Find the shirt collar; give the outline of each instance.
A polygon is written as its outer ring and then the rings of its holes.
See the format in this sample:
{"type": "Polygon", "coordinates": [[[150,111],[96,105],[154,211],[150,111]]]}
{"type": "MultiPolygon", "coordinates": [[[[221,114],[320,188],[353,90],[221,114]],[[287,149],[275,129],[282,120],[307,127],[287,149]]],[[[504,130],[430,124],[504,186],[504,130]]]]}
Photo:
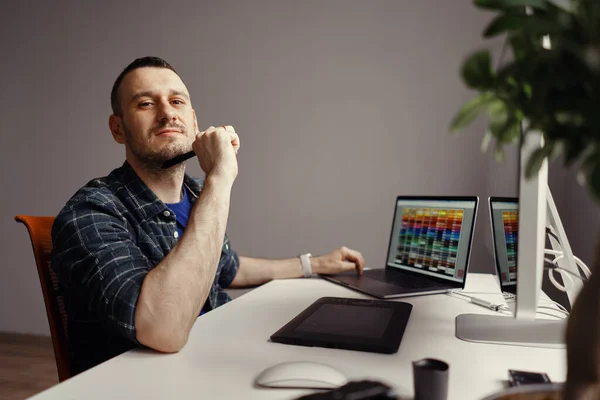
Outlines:
{"type": "MultiPolygon", "coordinates": [[[[139,177],[129,163],[125,161],[120,169],[121,180],[124,188],[128,193],[129,197],[135,204],[135,209],[139,210],[143,217],[147,219],[155,217],[159,213],[164,211],[168,208],[145,183],[139,177]]],[[[195,202],[202,188],[202,182],[199,180],[190,176],[186,173],[184,176],[184,183],[190,191],[192,195],[191,202],[195,202]]]]}

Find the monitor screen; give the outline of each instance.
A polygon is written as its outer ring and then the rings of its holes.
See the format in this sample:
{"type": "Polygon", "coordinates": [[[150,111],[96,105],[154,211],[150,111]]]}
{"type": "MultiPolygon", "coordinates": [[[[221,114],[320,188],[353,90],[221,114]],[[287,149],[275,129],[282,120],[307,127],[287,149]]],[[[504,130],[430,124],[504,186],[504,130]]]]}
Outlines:
{"type": "Polygon", "coordinates": [[[504,198],[490,198],[490,204],[491,222],[495,259],[497,271],[503,291],[509,291],[513,292],[516,287],[517,281],[518,228],[518,216],[519,210],[518,203],[518,199],[504,198]],[[513,290],[509,290],[512,286],[513,290]]]}
{"type": "Polygon", "coordinates": [[[414,271],[452,281],[463,282],[465,278],[468,265],[477,204],[477,199],[413,199],[398,197],[396,204],[396,208],[387,260],[387,266],[410,271],[414,271]]]}

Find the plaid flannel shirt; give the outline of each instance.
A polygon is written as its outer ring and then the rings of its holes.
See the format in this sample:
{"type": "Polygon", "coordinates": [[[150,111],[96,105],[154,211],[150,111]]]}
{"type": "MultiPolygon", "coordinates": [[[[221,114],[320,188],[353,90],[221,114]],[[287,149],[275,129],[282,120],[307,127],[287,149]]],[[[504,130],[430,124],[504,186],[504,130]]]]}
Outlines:
{"type": "MultiPolygon", "coordinates": [[[[85,370],[139,345],[137,340],[134,319],[136,305],[145,275],[164,258],[177,243],[176,217],[168,208],[142,181],[126,161],[122,166],[114,170],[107,176],[90,181],[71,198],[57,216],[52,229],[53,252],[52,257],[52,266],[64,294],[67,313],[72,366],[75,373],[85,370]]],[[[204,310],[214,309],[232,299],[224,290],[234,279],[239,266],[239,258],[225,235],[217,271],[204,310]]],[[[185,174],[184,183],[193,195],[194,203],[202,188],[202,182],[185,174]]]]}

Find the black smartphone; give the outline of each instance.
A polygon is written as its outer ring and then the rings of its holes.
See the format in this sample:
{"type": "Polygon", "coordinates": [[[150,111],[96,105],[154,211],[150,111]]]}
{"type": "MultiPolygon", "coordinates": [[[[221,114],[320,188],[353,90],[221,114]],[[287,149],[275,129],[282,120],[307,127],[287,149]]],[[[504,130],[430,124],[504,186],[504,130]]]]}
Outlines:
{"type": "Polygon", "coordinates": [[[546,373],[523,371],[515,370],[509,369],[509,380],[510,386],[519,386],[523,385],[534,384],[551,383],[550,379],[546,373]]]}

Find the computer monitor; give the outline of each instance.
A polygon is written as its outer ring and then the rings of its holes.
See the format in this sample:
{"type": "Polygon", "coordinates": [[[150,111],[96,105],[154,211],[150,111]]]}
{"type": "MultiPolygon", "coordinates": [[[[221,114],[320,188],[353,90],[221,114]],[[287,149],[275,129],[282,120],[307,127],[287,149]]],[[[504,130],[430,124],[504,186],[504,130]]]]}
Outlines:
{"type": "Polygon", "coordinates": [[[494,260],[497,274],[501,290],[504,294],[511,295],[516,295],[517,285],[517,266],[518,244],[518,229],[519,199],[515,197],[489,197],[490,224],[492,235],[494,260]]]}
{"type": "MultiPolygon", "coordinates": [[[[552,247],[559,246],[564,255],[562,268],[577,276],[579,272],[577,267],[548,185],[548,162],[546,158],[542,163],[538,172],[530,178],[525,177],[526,165],[533,153],[544,146],[544,138],[541,132],[530,131],[525,135],[521,134],[519,180],[519,205],[516,306],[513,317],[500,315],[463,314],[456,317],[456,336],[464,340],[489,343],[538,347],[565,348],[565,338],[566,320],[536,319],[536,313],[543,279],[547,225],[551,228],[558,238],[551,238],[552,247]]],[[[574,278],[572,287],[568,291],[569,300],[573,303],[582,286],[581,282],[574,278]]],[[[547,49],[551,49],[551,38],[547,35],[542,38],[542,46],[547,49]]],[[[534,13],[532,8],[525,7],[526,14],[534,13]]],[[[560,0],[560,4],[568,7],[567,0],[560,0]]]]}
{"type": "MultiPolygon", "coordinates": [[[[548,169],[547,159],[543,162],[538,173],[529,179],[525,177],[525,166],[531,154],[543,145],[543,137],[540,133],[530,132],[524,137],[521,147],[519,181],[519,204],[518,235],[516,308],[513,316],[499,315],[463,314],[456,317],[456,336],[464,340],[477,342],[536,347],[565,348],[565,336],[566,320],[544,319],[536,318],[538,302],[541,290],[544,267],[544,257],[546,241],[546,227],[550,226],[556,233],[558,241],[554,240],[553,245],[559,243],[567,263],[564,267],[574,274],[579,274],[555,205],[547,185],[548,169]]],[[[570,289],[569,297],[572,302],[581,288],[581,283],[575,279],[574,284],[570,289]]]]}

